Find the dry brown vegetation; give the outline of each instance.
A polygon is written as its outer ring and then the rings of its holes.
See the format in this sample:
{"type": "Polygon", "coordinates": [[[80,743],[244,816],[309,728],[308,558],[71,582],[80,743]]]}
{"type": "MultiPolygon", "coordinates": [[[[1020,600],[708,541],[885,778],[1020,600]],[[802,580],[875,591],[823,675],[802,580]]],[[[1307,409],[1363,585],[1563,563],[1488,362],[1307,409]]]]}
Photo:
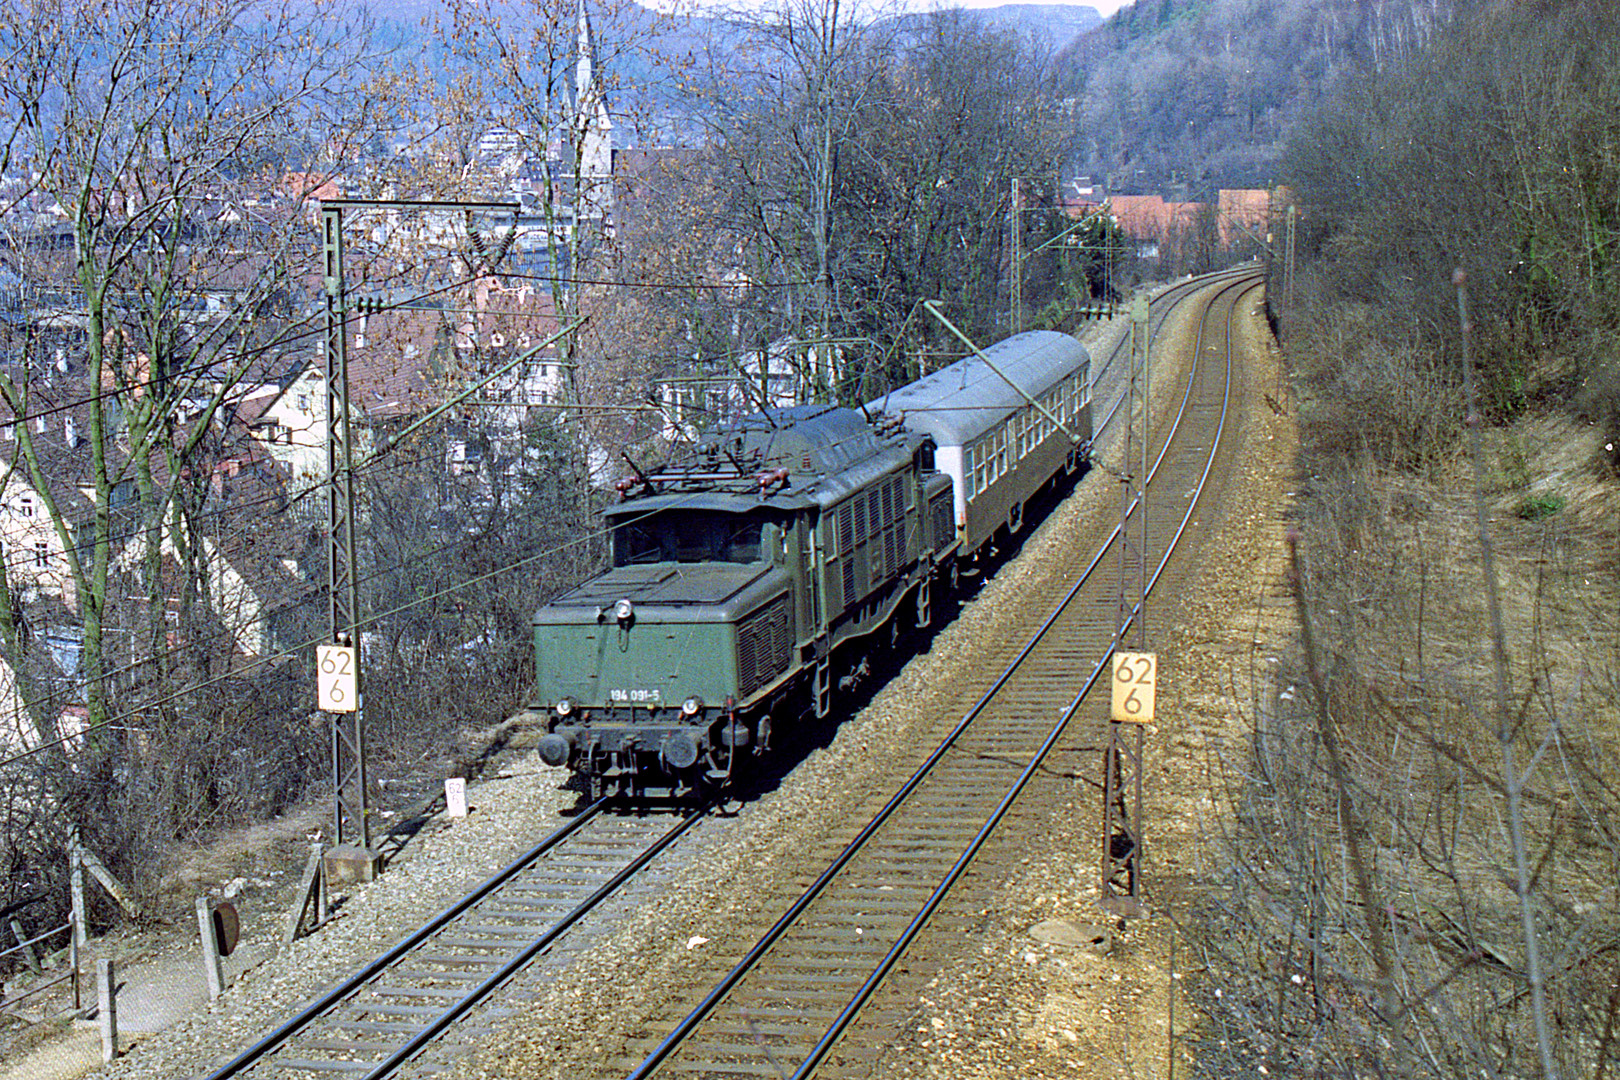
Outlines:
{"type": "Polygon", "coordinates": [[[1462,389],[1437,380],[1351,400],[1345,388],[1358,380],[1384,385],[1389,365],[1423,366],[1421,349],[1391,350],[1368,338],[1350,345],[1326,308],[1294,323],[1288,342],[1308,445],[1295,544],[1299,635],[1276,683],[1243,708],[1248,738],[1219,763],[1228,822],[1217,842],[1219,873],[1199,936],[1209,1023],[1199,1056],[1211,1075],[1453,1076],[1602,1076],[1620,1067],[1620,755],[1620,592],[1614,579],[1620,538],[1620,490],[1599,425],[1555,411],[1536,412],[1481,433],[1477,450],[1461,438],[1462,389]],[[1356,427],[1377,433],[1357,445],[1356,427]]]}
{"type": "Polygon", "coordinates": [[[1273,309],[1289,361],[1304,446],[1291,583],[1297,598],[1297,634],[1276,682],[1247,704],[1248,739],[1221,761],[1228,820],[1201,943],[1211,969],[1206,1063],[1222,1074],[1598,1077],[1620,1073],[1620,759],[1619,609],[1620,475],[1616,468],[1620,294],[1612,268],[1614,167],[1615,11],[1591,0],[1555,0],[1540,5],[1481,4],[1461,10],[1424,49],[1351,78],[1289,151],[1304,221],[1294,307],[1273,309]]]}

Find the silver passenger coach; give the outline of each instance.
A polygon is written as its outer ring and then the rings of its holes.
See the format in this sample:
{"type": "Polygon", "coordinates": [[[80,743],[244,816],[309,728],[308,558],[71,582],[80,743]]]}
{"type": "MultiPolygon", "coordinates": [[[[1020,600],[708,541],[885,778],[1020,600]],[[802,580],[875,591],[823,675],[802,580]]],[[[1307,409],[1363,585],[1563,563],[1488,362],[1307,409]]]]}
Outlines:
{"type": "Polygon", "coordinates": [[[1017,334],[983,351],[984,359],[971,355],[869,404],[867,410],[900,419],[907,429],[931,436],[936,446],[936,469],[952,477],[960,558],[975,555],[1000,527],[1015,532],[1021,527],[1024,504],[1061,470],[1073,471],[1085,460],[1093,440],[1089,352],[1074,337],[1051,330],[1017,334]]]}

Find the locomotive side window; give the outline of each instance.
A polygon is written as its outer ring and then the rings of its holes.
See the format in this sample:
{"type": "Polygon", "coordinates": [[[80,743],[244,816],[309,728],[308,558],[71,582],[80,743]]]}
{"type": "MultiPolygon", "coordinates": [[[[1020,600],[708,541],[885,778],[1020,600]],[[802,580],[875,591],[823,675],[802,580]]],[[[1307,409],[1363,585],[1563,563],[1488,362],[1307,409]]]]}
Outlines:
{"type": "Polygon", "coordinates": [[[750,563],[770,556],[762,547],[762,538],[764,522],[756,518],[745,518],[730,528],[725,537],[724,545],[721,550],[721,561],[736,563],[750,563]]]}

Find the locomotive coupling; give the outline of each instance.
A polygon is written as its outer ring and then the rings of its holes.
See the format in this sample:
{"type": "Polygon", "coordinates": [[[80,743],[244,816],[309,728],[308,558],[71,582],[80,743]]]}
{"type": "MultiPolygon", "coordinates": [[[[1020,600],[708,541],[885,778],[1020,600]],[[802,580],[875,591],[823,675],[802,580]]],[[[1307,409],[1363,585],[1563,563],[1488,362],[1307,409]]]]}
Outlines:
{"type": "Polygon", "coordinates": [[[661,745],[661,754],[668,767],[673,771],[683,771],[693,766],[697,761],[700,751],[698,740],[691,729],[675,729],[666,734],[661,745]]]}
{"type": "Polygon", "coordinates": [[[571,732],[565,733],[552,732],[542,737],[537,744],[537,751],[542,761],[549,766],[560,766],[568,762],[572,754],[574,744],[571,732]]]}

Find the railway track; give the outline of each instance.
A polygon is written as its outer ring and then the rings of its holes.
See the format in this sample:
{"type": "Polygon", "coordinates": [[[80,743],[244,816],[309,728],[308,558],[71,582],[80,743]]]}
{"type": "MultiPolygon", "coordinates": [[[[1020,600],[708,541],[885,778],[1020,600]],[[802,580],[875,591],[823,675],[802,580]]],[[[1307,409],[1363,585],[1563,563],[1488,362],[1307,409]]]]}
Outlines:
{"type": "MultiPolygon", "coordinates": [[[[1121,616],[1118,594],[1117,526],[1074,567],[1074,585],[1021,647],[993,649],[1001,672],[932,753],[733,968],[718,979],[695,1008],[652,1018],[597,1074],[631,1077],[807,1076],[819,1070],[862,1075],[872,1072],[891,1033],[887,1023],[857,1034],[863,1009],[962,875],[1078,713],[1108,661],[1121,616]]],[[[1240,299],[1258,286],[1258,276],[1241,273],[1218,285],[1206,304],[1178,409],[1153,437],[1147,505],[1133,510],[1133,534],[1145,512],[1149,580],[1158,581],[1189,523],[1220,448],[1231,384],[1231,319],[1240,299]]]]}
{"type": "Polygon", "coordinates": [[[236,1077],[307,1077],[340,1075],[375,1080],[392,1075],[408,1061],[431,1069],[444,1066],[483,1037],[516,1006],[501,993],[554,949],[571,955],[590,948],[592,929],[611,927],[614,913],[672,884],[644,874],[656,858],[708,816],[712,803],[674,820],[609,813],[616,800],[603,799],[589,805],[537,845],[236,1058],[209,1074],[208,1080],[236,1077]]]}

